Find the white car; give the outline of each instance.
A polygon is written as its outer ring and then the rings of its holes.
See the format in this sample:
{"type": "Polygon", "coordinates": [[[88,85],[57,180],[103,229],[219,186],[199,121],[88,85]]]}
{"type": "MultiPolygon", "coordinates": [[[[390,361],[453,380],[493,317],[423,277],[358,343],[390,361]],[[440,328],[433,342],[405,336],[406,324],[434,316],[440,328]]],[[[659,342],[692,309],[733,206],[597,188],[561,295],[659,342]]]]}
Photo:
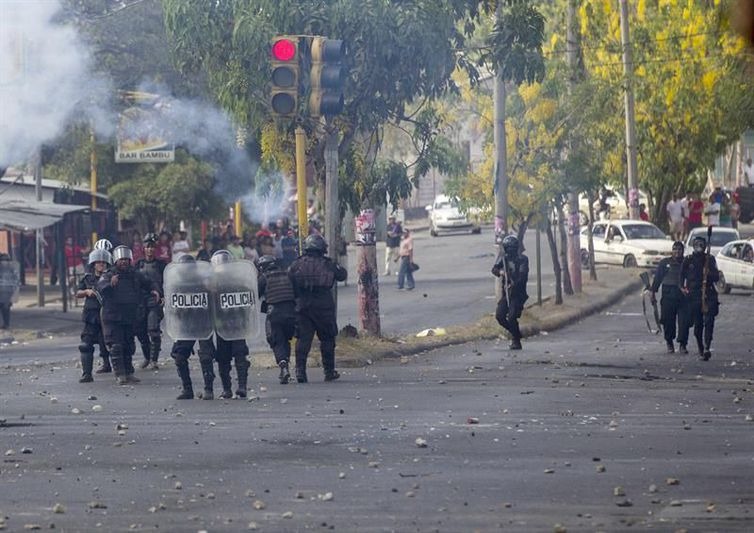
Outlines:
{"type": "MultiPolygon", "coordinates": [[[[738,230],[727,227],[714,226],[712,231],[710,251],[712,255],[717,255],[725,245],[732,241],[739,240],[740,236],[738,230]]],[[[693,252],[692,247],[692,241],[695,237],[699,236],[707,238],[707,227],[699,227],[691,230],[685,242],[685,255],[689,255],[693,252]]]]}
{"type": "Polygon", "coordinates": [[[437,236],[441,233],[462,232],[481,233],[481,227],[474,223],[461,211],[456,201],[445,195],[437,195],[432,205],[426,206],[429,218],[430,235],[437,236]]]}
{"type": "Polygon", "coordinates": [[[718,290],[723,293],[728,293],[734,288],[754,289],[754,240],[736,240],[724,245],[716,257],[716,262],[721,275],[717,285],[718,290]]]}
{"type": "MultiPolygon", "coordinates": [[[[599,263],[621,265],[625,267],[655,267],[663,258],[671,256],[673,242],[658,228],[649,222],[633,220],[611,220],[595,222],[593,226],[593,237],[595,257],[595,263],[599,263]]],[[[587,242],[588,234],[588,227],[581,229],[581,251],[582,263],[588,262],[587,242]]]]}

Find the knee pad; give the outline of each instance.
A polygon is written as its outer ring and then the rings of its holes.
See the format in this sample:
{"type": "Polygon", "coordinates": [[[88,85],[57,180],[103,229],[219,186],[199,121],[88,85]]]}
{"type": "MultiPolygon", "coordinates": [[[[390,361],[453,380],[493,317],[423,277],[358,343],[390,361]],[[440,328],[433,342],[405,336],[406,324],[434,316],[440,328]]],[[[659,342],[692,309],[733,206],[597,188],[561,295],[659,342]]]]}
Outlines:
{"type": "Polygon", "coordinates": [[[94,352],[94,346],[91,344],[86,343],[82,342],[78,347],[79,351],[83,354],[93,354],[94,352]]]}

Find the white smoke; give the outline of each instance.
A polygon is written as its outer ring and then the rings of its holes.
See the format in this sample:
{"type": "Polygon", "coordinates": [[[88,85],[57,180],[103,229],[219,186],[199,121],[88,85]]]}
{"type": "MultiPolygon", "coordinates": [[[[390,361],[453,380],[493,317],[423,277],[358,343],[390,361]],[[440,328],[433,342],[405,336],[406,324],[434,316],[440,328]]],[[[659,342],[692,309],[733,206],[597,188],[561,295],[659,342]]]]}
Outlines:
{"type": "Polygon", "coordinates": [[[291,196],[295,190],[282,174],[263,176],[260,181],[271,185],[265,191],[263,187],[258,187],[241,198],[244,213],[253,222],[259,223],[265,226],[270,222],[274,222],[288,215],[291,196]]]}
{"type": "Polygon", "coordinates": [[[74,111],[90,109],[99,116],[98,129],[101,133],[113,124],[102,116],[105,107],[99,103],[107,93],[106,84],[90,72],[91,57],[74,28],[57,23],[52,20],[61,7],[57,0],[1,0],[0,5],[0,167],[26,161],[41,144],[54,138],[62,132],[67,120],[74,111]]]}

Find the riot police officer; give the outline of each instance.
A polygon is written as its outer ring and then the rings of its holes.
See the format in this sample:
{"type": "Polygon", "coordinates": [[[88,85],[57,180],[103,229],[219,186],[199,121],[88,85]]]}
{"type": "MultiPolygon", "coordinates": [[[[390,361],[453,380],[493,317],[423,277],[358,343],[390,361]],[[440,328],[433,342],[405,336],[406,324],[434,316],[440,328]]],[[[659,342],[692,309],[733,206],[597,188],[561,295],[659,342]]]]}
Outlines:
{"type": "Polygon", "coordinates": [[[689,323],[694,325],[694,335],[696,339],[700,358],[705,361],[709,360],[711,356],[711,343],[713,338],[714,322],[719,310],[719,302],[715,284],[719,279],[719,272],[715,259],[707,250],[707,240],[701,236],[697,236],[692,240],[693,253],[684,259],[681,268],[681,278],[680,282],[683,292],[688,296],[689,323]]]}
{"type": "Polygon", "coordinates": [[[296,318],[294,289],[287,272],[282,268],[275,256],[265,255],[260,258],[257,263],[260,273],[258,288],[260,298],[264,297],[262,311],[266,313],[265,329],[267,341],[274,354],[276,362],[280,368],[279,379],[280,384],[287,384],[290,379],[289,363],[291,351],[291,340],[295,334],[296,318]]]}
{"type": "Polygon", "coordinates": [[[336,281],[346,281],[348,271],[324,255],[327,251],[327,243],[321,235],[315,234],[307,237],[304,243],[304,255],[293,262],[289,269],[289,276],[293,286],[296,299],[297,333],[298,340],[295,348],[296,366],[296,378],[299,383],[307,383],[306,363],[315,332],[319,338],[325,381],[332,381],[341,377],[335,369],[335,341],[338,330],[336,319],[336,309],[331,290],[336,281]]]}
{"type": "Polygon", "coordinates": [[[681,276],[681,268],[684,256],[684,244],[677,240],[672,247],[672,257],[661,260],[657,267],[651,289],[652,304],[656,304],[656,294],[662,285],[661,308],[661,321],[667,346],[667,353],[675,353],[674,341],[677,332],[680,353],[687,354],[687,345],[689,332],[688,321],[688,314],[686,297],[681,290],[680,280],[681,276]]]}
{"type": "Polygon", "coordinates": [[[497,322],[511,334],[511,341],[509,346],[511,350],[518,350],[522,349],[521,340],[521,333],[518,320],[523,312],[524,304],[528,297],[526,286],[528,281],[529,265],[527,256],[519,252],[520,245],[518,237],[509,234],[502,241],[501,245],[502,249],[492,269],[492,274],[500,278],[503,288],[503,294],[497,305],[496,316],[497,322]]]}
{"type": "Polygon", "coordinates": [[[97,284],[97,289],[102,298],[102,325],[105,341],[110,353],[111,364],[118,383],[122,385],[139,382],[134,373],[132,358],[135,351],[134,334],[134,327],[139,307],[145,291],[151,291],[155,298],[159,298],[159,293],[155,284],[142,273],[135,270],[132,265],[132,251],[127,246],[119,246],[114,249],[112,254],[115,267],[103,274],[97,284]]]}
{"type": "MultiPolygon", "coordinates": [[[[161,348],[161,322],[164,316],[162,304],[160,299],[155,299],[152,295],[147,293],[144,297],[138,323],[136,327],[136,333],[142,348],[144,359],[140,366],[143,370],[151,365],[154,370],[158,369],[158,360],[161,348]]],[[[145,257],[136,262],[135,269],[143,273],[157,285],[161,299],[163,292],[163,273],[167,263],[155,257],[155,249],[158,239],[154,233],[147,233],[143,240],[145,257]]]]}
{"type": "Polygon", "coordinates": [[[112,263],[112,257],[109,251],[103,248],[96,248],[89,253],[88,262],[90,269],[80,280],[77,287],[76,298],[85,298],[82,314],[84,325],[81,334],[81,343],[79,347],[82,370],[82,376],[79,380],[80,384],[94,381],[92,375],[95,343],[99,345],[99,354],[102,359],[102,365],[98,373],[110,372],[111,368],[109,356],[105,342],[100,315],[101,309],[100,296],[97,291],[97,285],[101,277],[112,263]]]}
{"type": "Polygon", "coordinates": [[[175,361],[177,372],[181,380],[182,388],[178,400],[194,399],[194,395],[188,360],[193,352],[193,348],[198,339],[199,347],[198,353],[204,384],[204,390],[201,397],[206,400],[214,399],[213,384],[215,376],[213,365],[215,350],[211,339],[212,329],[209,307],[209,291],[207,286],[208,266],[203,274],[199,266],[207,263],[197,263],[191,255],[183,254],[176,263],[169,265],[165,272],[166,320],[167,331],[175,340],[171,350],[171,356],[175,361]]]}
{"type": "Polygon", "coordinates": [[[244,338],[226,339],[221,334],[222,326],[230,326],[226,329],[231,329],[243,332],[247,329],[245,324],[248,319],[246,305],[220,305],[224,295],[228,294],[232,295],[246,293],[248,287],[234,284],[230,275],[223,279],[224,266],[233,262],[233,258],[228,250],[218,250],[212,256],[210,261],[213,266],[218,282],[213,285],[213,297],[217,304],[214,310],[214,317],[216,324],[215,340],[216,346],[215,356],[218,366],[218,372],[223,388],[221,398],[228,399],[233,397],[231,377],[231,363],[234,363],[237,375],[237,382],[236,397],[241,398],[247,397],[247,389],[248,371],[250,364],[248,359],[249,351],[247,343],[244,338]]]}
{"type": "Polygon", "coordinates": [[[2,329],[8,329],[10,326],[10,311],[12,303],[16,300],[20,286],[19,265],[17,262],[13,262],[7,253],[0,253],[0,314],[2,318],[2,329]]]}

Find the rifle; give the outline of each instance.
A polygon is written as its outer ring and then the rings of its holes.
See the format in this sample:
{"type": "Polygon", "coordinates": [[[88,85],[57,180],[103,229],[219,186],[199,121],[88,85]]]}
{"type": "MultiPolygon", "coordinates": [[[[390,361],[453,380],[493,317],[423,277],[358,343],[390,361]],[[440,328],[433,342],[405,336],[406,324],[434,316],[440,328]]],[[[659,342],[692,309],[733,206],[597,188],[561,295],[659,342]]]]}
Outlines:
{"type": "Polygon", "coordinates": [[[510,282],[507,260],[504,251],[501,258],[504,273],[503,282],[503,289],[505,298],[509,313],[511,312],[510,282]]]}
{"type": "Polygon", "coordinates": [[[707,293],[708,285],[709,263],[711,248],[712,225],[709,225],[707,231],[707,242],[706,246],[703,270],[702,289],[702,313],[707,314],[709,309],[708,308],[707,293]]]}
{"type": "Polygon", "coordinates": [[[652,329],[649,319],[647,316],[647,309],[646,300],[648,295],[651,294],[651,289],[649,275],[647,272],[643,272],[639,275],[644,285],[644,288],[642,292],[642,309],[646,324],[649,332],[653,334],[658,334],[662,329],[660,317],[656,301],[652,302],[654,318],[657,327],[656,331],[652,329]]]}

